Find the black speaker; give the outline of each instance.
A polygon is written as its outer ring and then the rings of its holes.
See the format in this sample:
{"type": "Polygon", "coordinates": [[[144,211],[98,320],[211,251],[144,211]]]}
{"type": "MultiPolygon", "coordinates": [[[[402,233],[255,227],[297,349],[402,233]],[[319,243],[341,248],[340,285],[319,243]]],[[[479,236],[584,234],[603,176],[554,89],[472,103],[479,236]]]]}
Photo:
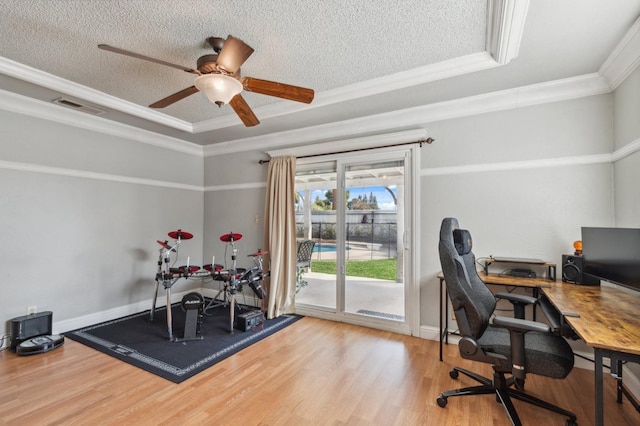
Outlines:
{"type": "Polygon", "coordinates": [[[11,326],[11,339],[10,350],[15,351],[18,345],[27,340],[37,336],[46,335],[50,335],[52,332],[52,311],[45,311],[33,314],[14,318],[10,320],[11,326]]]}
{"type": "Polygon", "coordinates": [[[243,331],[248,331],[257,326],[263,323],[264,318],[263,313],[259,310],[255,310],[240,314],[236,318],[236,322],[235,327],[243,331]]]}
{"type": "Polygon", "coordinates": [[[577,255],[562,255],[562,281],[583,285],[599,285],[600,281],[599,279],[583,275],[584,263],[584,257],[577,255]]]}

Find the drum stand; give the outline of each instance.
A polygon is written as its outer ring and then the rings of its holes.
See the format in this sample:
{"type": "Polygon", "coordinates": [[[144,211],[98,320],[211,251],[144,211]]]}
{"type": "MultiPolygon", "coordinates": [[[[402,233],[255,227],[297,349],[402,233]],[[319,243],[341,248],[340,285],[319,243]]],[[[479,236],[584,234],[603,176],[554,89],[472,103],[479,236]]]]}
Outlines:
{"type": "Polygon", "coordinates": [[[220,306],[226,306],[228,301],[230,306],[230,333],[234,334],[234,325],[236,304],[235,303],[235,296],[238,291],[241,290],[240,282],[237,275],[237,250],[234,246],[234,241],[242,238],[241,234],[228,233],[219,238],[223,241],[231,244],[232,250],[232,267],[228,271],[228,279],[224,281],[223,287],[209,303],[204,309],[205,315],[209,309],[220,306]],[[217,298],[222,294],[224,294],[222,303],[217,298]],[[229,299],[226,298],[228,294],[229,299]]]}
{"type": "MultiPolygon", "coordinates": [[[[228,271],[221,271],[216,274],[222,277],[223,287],[217,293],[209,302],[204,309],[205,315],[209,315],[208,310],[221,306],[226,307],[230,301],[228,295],[230,291],[230,287],[231,275],[228,271]],[[221,295],[224,297],[221,301],[219,298],[221,295]]],[[[216,273],[212,273],[214,276],[216,273]]]]}
{"type": "Polygon", "coordinates": [[[230,271],[229,271],[231,278],[229,286],[230,302],[230,333],[233,334],[234,333],[235,301],[235,295],[238,289],[237,267],[236,265],[237,249],[234,248],[234,240],[232,237],[230,241],[232,248],[232,267],[230,271]]]}
{"type": "MultiPolygon", "coordinates": [[[[169,261],[170,263],[170,253],[174,250],[177,254],[177,249],[181,241],[180,236],[177,240],[175,245],[171,247],[165,242],[163,243],[158,241],[161,245],[160,253],[158,263],[158,271],[156,275],[156,280],[154,296],[152,302],[152,307],[150,313],[150,322],[153,322],[159,286],[161,282],[166,291],[166,309],[167,325],[169,340],[173,342],[173,340],[171,302],[171,286],[182,276],[176,276],[170,272],[169,261]]],[[[189,268],[187,264],[185,271],[185,276],[188,275],[189,268]]]]}

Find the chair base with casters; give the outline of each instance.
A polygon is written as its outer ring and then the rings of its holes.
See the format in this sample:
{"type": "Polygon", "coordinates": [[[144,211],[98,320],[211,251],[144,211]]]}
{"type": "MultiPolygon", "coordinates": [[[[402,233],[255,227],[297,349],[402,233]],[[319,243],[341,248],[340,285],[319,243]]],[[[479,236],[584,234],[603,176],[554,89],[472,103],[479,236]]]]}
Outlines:
{"type": "Polygon", "coordinates": [[[507,379],[504,373],[494,371],[494,376],[492,380],[465,369],[455,367],[449,372],[449,376],[454,379],[458,379],[460,373],[482,384],[478,386],[467,387],[446,391],[440,394],[436,400],[438,406],[442,408],[446,407],[449,397],[472,395],[496,394],[496,400],[502,404],[506,411],[513,425],[520,425],[522,424],[512,402],[512,398],[520,400],[562,415],[568,418],[565,424],[567,426],[577,426],[577,418],[575,414],[569,411],[526,393],[517,388],[524,386],[524,383],[519,382],[513,377],[507,379]]]}

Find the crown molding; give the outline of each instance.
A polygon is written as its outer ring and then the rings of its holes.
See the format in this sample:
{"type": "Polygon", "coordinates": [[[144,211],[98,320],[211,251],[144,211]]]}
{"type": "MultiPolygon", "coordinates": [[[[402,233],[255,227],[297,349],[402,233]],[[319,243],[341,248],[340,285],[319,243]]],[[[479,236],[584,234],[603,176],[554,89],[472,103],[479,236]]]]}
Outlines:
{"type": "MultiPolygon", "coordinates": [[[[263,119],[267,119],[335,104],[352,99],[369,96],[421,84],[492,68],[498,65],[486,51],[476,53],[370,80],[318,93],[312,104],[307,105],[282,101],[254,109],[255,114],[263,119]]],[[[235,113],[193,124],[81,85],[0,56],[0,73],[53,90],[62,92],[86,101],[190,133],[199,133],[234,126],[242,124],[235,113]]]]}
{"type": "Polygon", "coordinates": [[[163,148],[203,157],[203,147],[193,143],[163,135],[128,125],[109,120],[100,116],[95,116],[81,112],[68,109],[46,102],[9,92],[0,90],[0,108],[7,111],[31,116],[75,127],[82,128],[163,148]]]}
{"type": "Polygon", "coordinates": [[[95,104],[110,108],[148,120],[154,122],[169,126],[182,131],[193,132],[193,127],[191,123],[187,122],[130,102],[87,87],[39,70],[0,56],[0,73],[34,84],[56,91],[64,93],[95,104]]]}
{"type": "Polygon", "coordinates": [[[468,97],[370,116],[282,132],[208,145],[204,147],[204,157],[209,156],[241,152],[254,149],[258,145],[266,150],[289,145],[299,145],[318,141],[349,137],[365,133],[387,132],[407,128],[423,127],[431,122],[515,108],[602,94],[610,92],[609,87],[602,77],[595,73],[586,75],[468,97]]]}
{"type": "Polygon", "coordinates": [[[257,142],[265,149],[308,143],[324,139],[328,140],[353,136],[364,133],[386,132],[404,128],[420,126],[430,122],[495,111],[606,93],[610,91],[609,86],[605,80],[597,74],[587,75],[464,98],[349,120],[214,144],[203,147],[193,143],[108,120],[104,118],[62,108],[48,103],[12,93],[0,90],[0,108],[65,124],[95,131],[193,155],[208,156],[247,151],[255,148],[257,142]]]}
{"type": "Polygon", "coordinates": [[[487,16],[486,49],[499,65],[505,65],[518,56],[520,46],[529,5],[529,0],[488,0],[487,5],[487,16]]]}
{"type": "MultiPolygon", "coordinates": [[[[484,70],[499,66],[487,52],[480,52],[461,57],[369,80],[318,93],[311,104],[306,105],[284,101],[271,104],[253,109],[255,114],[264,120],[293,113],[324,107],[354,99],[361,98],[417,85],[484,70]]],[[[237,116],[233,115],[228,115],[193,124],[193,132],[197,133],[214,130],[241,124],[237,116]]]]}
{"type": "Polygon", "coordinates": [[[615,90],[640,64],[640,18],[638,18],[599,69],[599,74],[603,76],[608,83],[611,90],[615,90]]]}

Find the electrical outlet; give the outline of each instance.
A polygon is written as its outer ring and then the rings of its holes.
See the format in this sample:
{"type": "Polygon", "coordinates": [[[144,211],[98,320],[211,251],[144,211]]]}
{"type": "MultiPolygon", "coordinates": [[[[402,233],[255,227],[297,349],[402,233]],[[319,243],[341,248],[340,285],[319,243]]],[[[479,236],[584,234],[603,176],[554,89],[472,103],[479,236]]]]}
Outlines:
{"type": "Polygon", "coordinates": [[[28,306],[27,309],[27,315],[37,314],[37,306],[28,306]]]}

